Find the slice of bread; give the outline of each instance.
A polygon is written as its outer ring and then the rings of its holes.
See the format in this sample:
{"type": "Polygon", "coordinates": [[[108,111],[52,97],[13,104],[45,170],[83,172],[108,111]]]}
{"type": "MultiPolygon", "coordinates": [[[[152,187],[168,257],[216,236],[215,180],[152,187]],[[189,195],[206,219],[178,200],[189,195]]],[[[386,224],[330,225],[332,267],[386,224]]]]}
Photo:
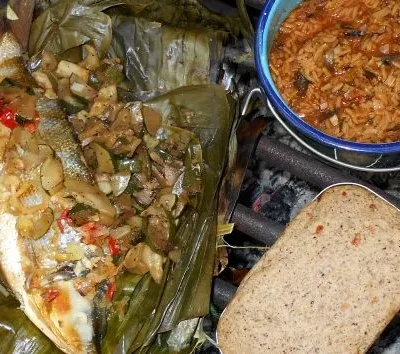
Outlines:
{"type": "Polygon", "coordinates": [[[400,309],[400,213],[397,209],[366,189],[355,185],[341,185],[329,188],[309,205],[290,223],[274,246],[269,250],[249,273],[240,286],[235,296],[222,315],[218,325],[218,343],[223,354],[291,353],[312,354],[356,354],[365,353],[400,309]]]}

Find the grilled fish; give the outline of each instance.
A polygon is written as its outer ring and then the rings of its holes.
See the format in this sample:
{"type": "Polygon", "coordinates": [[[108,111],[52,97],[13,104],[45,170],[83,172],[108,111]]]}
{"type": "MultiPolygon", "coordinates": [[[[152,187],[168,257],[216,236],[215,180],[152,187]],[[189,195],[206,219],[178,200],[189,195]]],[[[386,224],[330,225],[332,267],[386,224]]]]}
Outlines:
{"type": "MultiPolygon", "coordinates": [[[[95,205],[102,204],[112,217],[114,209],[103,194],[92,185],[92,177],[84,162],[79,145],[76,141],[65,115],[56,102],[43,98],[38,98],[37,107],[39,122],[37,131],[31,134],[21,127],[13,129],[0,123],[0,150],[2,162],[0,172],[0,197],[1,201],[0,222],[2,233],[0,240],[0,266],[3,280],[10,291],[21,303],[21,307],[30,320],[65,353],[96,353],[92,319],[94,315],[91,300],[95,295],[83,296],[75,289],[74,282],[82,274],[76,265],[83,260],[90,263],[90,257],[101,251],[94,246],[90,247],[81,242],[84,231],[73,229],[62,215],[63,210],[71,207],[69,200],[63,196],[73,194],[88,198],[95,205]],[[61,186],[63,194],[55,193],[50,198],[41,185],[40,164],[49,158],[62,163],[62,180],[71,183],[70,191],[61,186]],[[49,153],[42,156],[39,152],[40,146],[46,146],[49,153]],[[51,156],[52,150],[56,155],[51,156]]],[[[32,81],[21,60],[21,49],[12,34],[4,33],[0,40],[0,81],[11,80],[19,86],[28,86],[32,81]]]]}

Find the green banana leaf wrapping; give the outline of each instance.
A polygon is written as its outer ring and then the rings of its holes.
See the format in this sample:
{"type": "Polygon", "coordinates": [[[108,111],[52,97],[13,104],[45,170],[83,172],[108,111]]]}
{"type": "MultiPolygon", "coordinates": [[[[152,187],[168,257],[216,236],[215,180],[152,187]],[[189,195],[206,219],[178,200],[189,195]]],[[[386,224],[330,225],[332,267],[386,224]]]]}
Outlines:
{"type": "Polygon", "coordinates": [[[125,4],[133,13],[135,17],[141,17],[180,28],[184,28],[192,30],[197,29],[224,30],[238,36],[242,30],[239,16],[228,17],[220,15],[209,10],[203,6],[198,1],[188,0],[123,0],[125,4]]]}
{"type": "Polygon", "coordinates": [[[216,70],[221,58],[224,34],[220,32],[199,31],[176,28],[144,19],[124,16],[112,16],[113,27],[112,51],[117,57],[125,58],[124,67],[131,91],[135,93],[137,98],[142,98],[162,92],[166,92],[183,86],[205,84],[216,82],[216,70]]]}
{"type": "Polygon", "coordinates": [[[95,44],[98,49],[103,52],[109,48],[112,35],[112,26],[110,17],[102,12],[104,10],[108,8],[119,4],[120,2],[112,0],[98,1],[92,5],[88,1],[86,6],[80,1],[60,0],[48,8],[36,18],[32,24],[29,45],[29,54],[34,55],[45,49],[56,54],[60,54],[70,49],[91,41],[95,44]]]}
{"type": "Polygon", "coordinates": [[[61,353],[54,345],[25,315],[23,311],[19,309],[19,302],[9,294],[7,296],[5,291],[0,291],[0,351],[2,354],[21,353],[37,354],[46,353],[61,353]]]}
{"type": "Polygon", "coordinates": [[[197,337],[197,333],[202,331],[202,319],[193,319],[180,322],[178,326],[172,331],[168,333],[159,334],[153,344],[148,348],[147,353],[157,354],[162,353],[170,354],[171,353],[188,354],[193,352],[193,348],[197,346],[202,344],[202,341],[197,337]]]}

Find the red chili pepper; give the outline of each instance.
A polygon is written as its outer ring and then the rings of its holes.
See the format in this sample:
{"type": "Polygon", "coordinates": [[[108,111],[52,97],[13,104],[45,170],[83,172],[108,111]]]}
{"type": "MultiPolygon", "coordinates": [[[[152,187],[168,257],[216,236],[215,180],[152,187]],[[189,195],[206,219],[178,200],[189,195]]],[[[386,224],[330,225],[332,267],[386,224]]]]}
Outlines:
{"type": "Polygon", "coordinates": [[[115,239],[111,236],[109,236],[108,246],[111,254],[111,256],[117,256],[121,252],[119,248],[115,239]]]}
{"type": "Polygon", "coordinates": [[[5,126],[8,128],[13,129],[17,127],[19,125],[18,124],[15,119],[17,112],[14,110],[7,108],[6,108],[2,110],[0,114],[0,122],[5,126]]]}
{"type": "Polygon", "coordinates": [[[55,289],[49,289],[42,293],[41,295],[43,299],[47,302],[51,302],[57,298],[60,294],[60,291],[55,289]]]}
{"type": "Polygon", "coordinates": [[[69,216],[69,209],[64,209],[66,210],[63,210],[60,216],[57,220],[57,223],[59,228],[62,234],[64,232],[64,228],[63,221],[65,221],[68,225],[72,226],[73,222],[71,218],[69,216]]]}
{"type": "Polygon", "coordinates": [[[106,296],[108,300],[108,301],[112,301],[113,298],[116,290],[116,286],[115,282],[111,282],[108,287],[107,291],[106,296]]]}
{"type": "Polygon", "coordinates": [[[90,221],[92,222],[85,223],[85,224],[81,226],[81,229],[85,232],[89,232],[94,231],[98,228],[97,227],[95,223],[95,222],[90,221]]]}

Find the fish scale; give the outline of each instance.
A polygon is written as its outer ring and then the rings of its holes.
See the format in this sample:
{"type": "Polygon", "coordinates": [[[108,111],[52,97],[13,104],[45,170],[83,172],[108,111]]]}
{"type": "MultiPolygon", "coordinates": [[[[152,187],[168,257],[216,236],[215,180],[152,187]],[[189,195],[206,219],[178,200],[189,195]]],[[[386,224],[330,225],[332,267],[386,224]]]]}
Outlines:
{"type": "Polygon", "coordinates": [[[38,130],[43,141],[47,144],[54,150],[61,161],[63,166],[65,179],[77,179],[92,184],[93,182],[93,177],[84,161],[80,146],[76,140],[72,128],[66,118],[65,114],[57,102],[57,101],[44,98],[39,98],[37,104],[37,109],[40,119],[38,130]]]}

